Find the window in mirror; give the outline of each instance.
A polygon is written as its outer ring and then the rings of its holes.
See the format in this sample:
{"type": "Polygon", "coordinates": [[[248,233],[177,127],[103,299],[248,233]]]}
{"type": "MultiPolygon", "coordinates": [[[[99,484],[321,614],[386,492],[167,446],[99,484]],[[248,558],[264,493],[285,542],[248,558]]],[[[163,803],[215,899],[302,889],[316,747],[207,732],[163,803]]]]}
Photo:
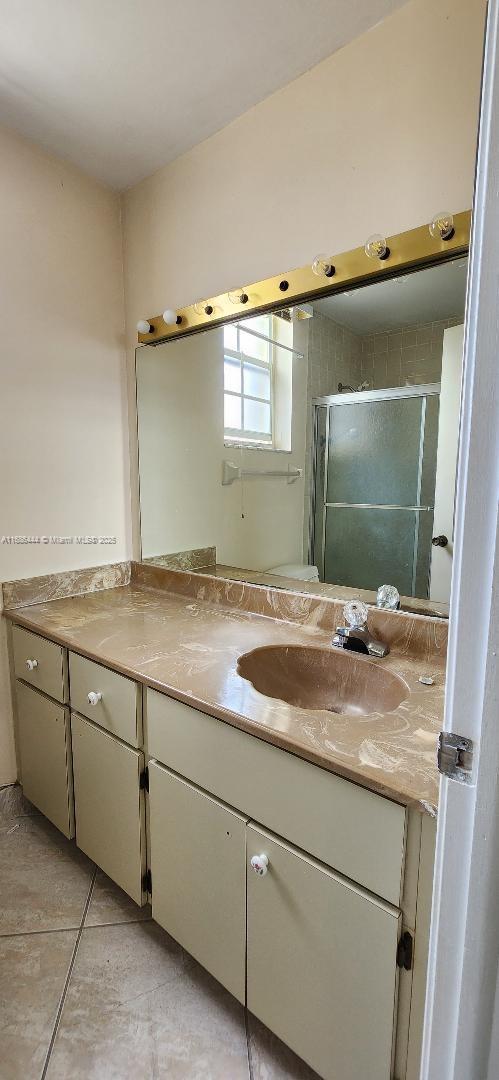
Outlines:
{"type": "Polygon", "coordinates": [[[223,328],[224,344],[224,436],[226,441],[274,447],[274,373],[275,349],[273,315],[264,315],[249,319],[243,323],[228,325],[223,328]]]}

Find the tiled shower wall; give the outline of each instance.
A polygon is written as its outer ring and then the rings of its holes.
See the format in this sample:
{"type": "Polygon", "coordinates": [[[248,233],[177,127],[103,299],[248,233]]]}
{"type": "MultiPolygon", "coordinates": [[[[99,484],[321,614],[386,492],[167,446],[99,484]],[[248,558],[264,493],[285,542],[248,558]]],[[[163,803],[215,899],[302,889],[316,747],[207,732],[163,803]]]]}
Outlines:
{"type": "Polygon", "coordinates": [[[339,381],[350,384],[356,388],[362,380],[362,339],[353,332],[322,315],[316,313],[308,323],[309,330],[308,347],[308,397],[310,401],[315,397],[337,393],[339,381]]]}
{"type": "Polygon", "coordinates": [[[361,343],[362,371],[361,381],[367,380],[373,389],[381,389],[398,386],[438,382],[441,376],[442,354],[444,329],[463,321],[461,316],[424,324],[419,324],[405,329],[367,335],[358,339],[361,343]]]}

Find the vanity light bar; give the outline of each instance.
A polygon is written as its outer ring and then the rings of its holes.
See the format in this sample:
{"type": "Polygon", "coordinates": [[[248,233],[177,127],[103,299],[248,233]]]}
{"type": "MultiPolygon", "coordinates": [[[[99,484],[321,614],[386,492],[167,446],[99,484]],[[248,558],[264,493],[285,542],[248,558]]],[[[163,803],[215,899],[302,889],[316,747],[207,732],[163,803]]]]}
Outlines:
{"type": "Polygon", "coordinates": [[[452,235],[443,236],[442,215],[438,215],[438,226],[431,232],[428,224],[387,238],[376,236],[369,241],[383,240],[386,250],[380,258],[379,249],[374,258],[366,250],[368,244],[336,256],[318,256],[314,261],[315,269],[310,265],[237,289],[175,311],[169,309],[162,314],[141,321],[142,325],[149,324],[150,330],[145,333],[138,328],[138,343],[143,344],[155,344],[232,320],[238,315],[256,314],[262,311],[282,308],[283,292],[288,306],[338,291],[343,291],[348,286],[392,276],[395,271],[399,272],[464,254],[468,251],[470,239],[471,211],[465,211],[452,216],[452,235]],[[334,272],[327,275],[325,265],[334,272]]]}

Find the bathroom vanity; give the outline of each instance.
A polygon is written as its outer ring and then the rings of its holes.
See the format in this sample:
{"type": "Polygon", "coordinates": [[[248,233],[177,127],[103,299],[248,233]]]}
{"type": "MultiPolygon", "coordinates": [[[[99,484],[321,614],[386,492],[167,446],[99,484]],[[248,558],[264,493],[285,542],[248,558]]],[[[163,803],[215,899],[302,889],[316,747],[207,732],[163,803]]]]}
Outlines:
{"type": "Polygon", "coordinates": [[[372,612],[377,633],[390,641],[391,655],[379,661],[336,654],[336,665],[357,664],[367,689],[365,707],[339,712],[293,704],[261,693],[238,669],[239,658],[262,648],[290,646],[325,652],[342,606],[332,602],[132,564],[132,583],[114,589],[11,610],[13,672],[16,686],[18,743],[24,794],[141,906],[150,898],[153,918],[262,1021],[327,1080],[414,1080],[418,1077],[430,912],[438,775],[434,758],[443,702],[446,625],[441,621],[392,612],[372,612]],[[370,675],[376,694],[369,712],[370,675]],[[418,682],[431,671],[433,685],[418,682]]]}

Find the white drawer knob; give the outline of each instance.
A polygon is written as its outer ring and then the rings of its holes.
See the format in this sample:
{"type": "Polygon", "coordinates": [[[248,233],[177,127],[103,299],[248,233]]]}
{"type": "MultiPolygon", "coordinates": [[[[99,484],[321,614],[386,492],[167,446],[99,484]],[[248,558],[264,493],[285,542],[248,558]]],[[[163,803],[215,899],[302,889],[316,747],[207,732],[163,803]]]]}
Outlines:
{"type": "Polygon", "coordinates": [[[102,699],[102,693],[98,691],[96,692],[90,691],[87,696],[88,703],[93,706],[97,705],[102,699]]]}
{"type": "Polygon", "coordinates": [[[260,876],[264,876],[267,874],[269,858],[264,854],[260,854],[252,857],[251,860],[251,866],[255,873],[256,873],[260,876]]]}
{"type": "Polygon", "coordinates": [[[38,666],[38,660],[34,659],[27,659],[26,662],[26,668],[30,671],[35,670],[38,666]]]}

